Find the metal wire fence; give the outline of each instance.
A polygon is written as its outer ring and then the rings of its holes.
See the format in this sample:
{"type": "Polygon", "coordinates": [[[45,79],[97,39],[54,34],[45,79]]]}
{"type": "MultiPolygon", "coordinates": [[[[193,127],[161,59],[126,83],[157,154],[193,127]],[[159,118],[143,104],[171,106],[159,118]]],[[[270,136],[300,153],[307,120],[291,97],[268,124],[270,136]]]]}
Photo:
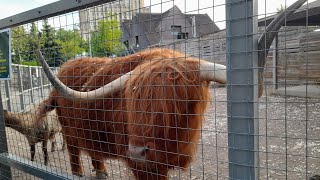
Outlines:
{"type": "MultiPolygon", "coordinates": [[[[12,64],[12,79],[4,81],[1,89],[3,97],[2,98],[4,105],[7,110],[20,112],[21,111],[25,111],[27,107],[48,96],[50,91],[51,85],[48,79],[42,77],[46,77],[43,71],[41,66],[29,66],[17,64],[12,64]]],[[[57,72],[57,68],[52,68],[53,72],[57,72]]]]}
{"type": "Polygon", "coordinates": [[[14,65],[12,80],[1,82],[1,148],[0,163],[1,179],[88,179],[92,177],[114,179],[289,179],[311,179],[320,173],[320,118],[319,87],[320,71],[318,38],[320,34],[318,30],[320,1],[280,1],[273,4],[265,0],[190,1],[184,0],[153,1],[133,0],[102,1],[94,0],[83,0],[71,1],[63,0],[0,20],[0,29],[11,28],[12,36],[12,63],[28,65],[14,65]],[[52,69],[60,69],[54,73],[68,88],[58,86],[48,71],[44,73],[39,61],[42,56],[52,69]],[[50,88],[49,81],[56,87],[50,88]]]}

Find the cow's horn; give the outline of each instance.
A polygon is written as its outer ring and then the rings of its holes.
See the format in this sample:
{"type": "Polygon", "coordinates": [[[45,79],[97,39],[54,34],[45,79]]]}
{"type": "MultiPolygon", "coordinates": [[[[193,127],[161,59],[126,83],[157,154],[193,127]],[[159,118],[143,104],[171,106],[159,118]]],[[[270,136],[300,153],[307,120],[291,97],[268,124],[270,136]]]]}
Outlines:
{"type": "Polygon", "coordinates": [[[86,92],[82,92],[74,90],[68,87],[59,80],[54,74],[49,67],[49,66],[46,62],[40,50],[38,50],[37,53],[41,64],[43,68],[45,73],[52,84],[61,95],[66,98],[71,99],[77,100],[78,99],[84,99],[88,100],[92,99],[93,100],[104,97],[109,96],[118,91],[123,87],[125,83],[129,78],[132,72],[132,71],[125,74],[113,81],[108,84],[93,91],[86,92]]]}
{"type": "MultiPolygon", "coordinates": [[[[53,73],[46,62],[40,50],[38,50],[37,52],[41,64],[44,69],[44,71],[47,76],[49,80],[59,93],[64,97],[68,99],[79,100],[86,100],[88,101],[97,99],[107,97],[120,90],[124,87],[124,85],[133,73],[133,71],[128,72],[115,80],[104,86],[92,91],[86,92],[82,92],[74,90],[68,87],[59,80],[53,73]]],[[[208,81],[215,81],[221,83],[226,83],[226,67],[223,65],[202,61],[200,61],[200,79],[208,81]]]]}
{"type": "Polygon", "coordinates": [[[220,64],[203,61],[200,61],[200,79],[208,81],[213,81],[218,82],[224,84],[225,84],[227,80],[226,75],[226,66],[220,64]]]}

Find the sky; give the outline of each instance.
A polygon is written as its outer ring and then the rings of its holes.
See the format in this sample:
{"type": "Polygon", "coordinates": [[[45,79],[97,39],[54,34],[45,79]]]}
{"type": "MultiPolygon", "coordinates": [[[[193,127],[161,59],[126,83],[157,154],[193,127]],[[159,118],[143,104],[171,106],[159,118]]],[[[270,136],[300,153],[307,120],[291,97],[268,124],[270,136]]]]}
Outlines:
{"type": "MultiPolygon", "coordinates": [[[[191,13],[195,14],[200,13],[200,14],[207,13],[214,21],[218,25],[220,29],[225,29],[225,22],[224,24],[225,17],[225,0],[145,0],[145,6],[151,7],[151,12],[164,12],[170,8],[174,5],[176,5],[180,8],[182,12],[187,13],[191,13]]],[[[0,19],[7,17],[38,7],[54,2],[59,0],[1,0],[0,13],[0,19]]],[[[258,11],[259,15],[262,15],[276,12],[281,5],[288,6],[297,0],[258,0],[258,11]]],[[[307,0],[308,3],[315,1],[316,0],[307,0]]]]}
{"type": "Polygon", "coordinates": [[[42,6],[53,2],[57,1],[59,0],[0,0],[1,4],[0,9],[0,19],[14,15],[25,11],[30,10],[34,8],[42,6]]]}

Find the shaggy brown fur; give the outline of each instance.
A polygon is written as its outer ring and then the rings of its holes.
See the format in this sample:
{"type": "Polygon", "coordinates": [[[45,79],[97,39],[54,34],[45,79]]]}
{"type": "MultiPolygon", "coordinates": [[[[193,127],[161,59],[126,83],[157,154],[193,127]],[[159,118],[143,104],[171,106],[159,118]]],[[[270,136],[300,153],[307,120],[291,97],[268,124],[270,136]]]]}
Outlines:
{"type": "Polygon", "coordinates": [[[134,69],[132,77],[127,81],[124,89],[114,94],[110,97],[98,100],[94,103],[73,101],[61,97],[55,89],[50,94],[51,103],[56,105],[56,110],[65,135],[73,173],[79,175],[83,173],[80,157],[80,152],[86,152],[92,159],[92,163],[99,176],[106,172],[103,160],[107,158],[121,158],[129,165],[137,179],[167,179],[168,171],[176,167],[186,168],[190,163],[196,150],[196,144],[199,139],[199,131],[202,121],[202,116],[210,99],[208,88],[208,82],[199,81],[199,60],[193,59],[182,54],[168,49],[153,49],[125,57],[113,59],[101,58],[83,58],[66,62],[60,69],[58,76],[61,81],[71,88],[80,91],[87,91],[99,88],[126,73],[134,69]],[[127,154],[129,144],[136,146],[147,146],[151,149],[147,153],[147,162],[132,161],[127,154]]]}

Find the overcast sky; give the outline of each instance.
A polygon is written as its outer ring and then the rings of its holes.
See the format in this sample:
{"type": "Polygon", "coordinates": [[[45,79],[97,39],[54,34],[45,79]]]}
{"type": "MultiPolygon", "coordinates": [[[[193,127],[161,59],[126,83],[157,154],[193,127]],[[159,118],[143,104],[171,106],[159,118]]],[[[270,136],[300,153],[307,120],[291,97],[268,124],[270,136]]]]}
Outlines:
{"type": "MultiPolygon", "coordinates": [[[[150,6],[153,13],[154,12],[164,12],[170,8],[174,5],[176,5],[180,8],[182,12],[189,13],[207,13],[216,23],[221,29],[225,28],[224,22],[225,18],[225,0],[145,0],[145,6],[150,6]]],[[[1,0],[0,13],[0,19],[20,13],[25,11],[51,3],[58,0],[1,0]]],[[[267,13],[273,13],[278,10],[276,9],[281,7],[281,5],[288,6],[297,0],[258,0],[258,11],[260,15],[267,13]]],[[[315,1],[316,0],[308,0],[308,3],[315,1]]]]}

